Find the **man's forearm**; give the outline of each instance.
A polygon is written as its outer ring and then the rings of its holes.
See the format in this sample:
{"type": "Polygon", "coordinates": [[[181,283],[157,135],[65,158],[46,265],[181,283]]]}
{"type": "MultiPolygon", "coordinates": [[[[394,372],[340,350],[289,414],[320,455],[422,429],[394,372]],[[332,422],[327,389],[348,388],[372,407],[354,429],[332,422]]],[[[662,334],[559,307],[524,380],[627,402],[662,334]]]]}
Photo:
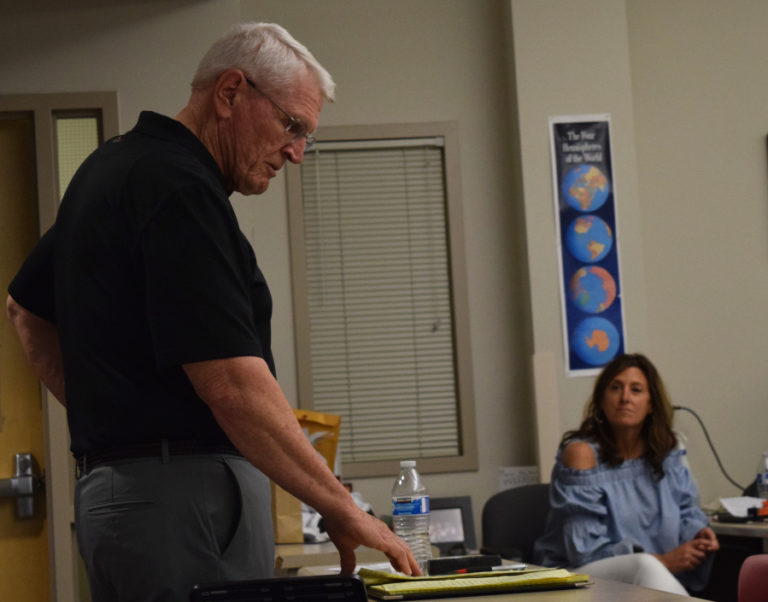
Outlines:
{"type": "Polygon", "coordinates": [[[9,295],[6,302],[7,316],[16,332],[26,356],[34,371],[37,376],[62,405],[66,405],[65,396],[65,384],[61,351],[57,329],[55,325],[39,317],[25,309],[9,295]]]}
{"type": "Polygon", "coordinates": [[[385,553],[395,569],[409,575],[420,574],[419,568],[406,542],[399,538],[381,521],[362,511],[313,447],[301,429],[279,386],[260,357],[239,357],[183,365],[197,393],[209,406],[217,421],[237,448],[255,465],[285,489],[318,511],[324,518],[326,530],[337,549],[342,573],[351,573],[355,567],[355,548],[362,545],[378,549],[385,553]]]}
{"type": "Polygon", "coordinates": [[[255,465],[285,489],[322,513],[343,507],[345,503],[354,504],[345,488],[340,484],[302,431],[280,388],[260,358],[251,357],[218,360],[183,366],[197,392],[208,404],[217,421],[235,446],[255,465]]]}

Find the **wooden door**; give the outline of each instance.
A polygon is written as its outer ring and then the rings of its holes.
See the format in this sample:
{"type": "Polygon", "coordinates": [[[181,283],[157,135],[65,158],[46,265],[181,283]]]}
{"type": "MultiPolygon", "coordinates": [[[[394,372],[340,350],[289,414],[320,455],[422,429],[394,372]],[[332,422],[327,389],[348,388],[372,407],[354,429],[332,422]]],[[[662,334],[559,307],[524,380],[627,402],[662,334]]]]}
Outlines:
{"type": "MultiPolygon", "coordinates": [[[[74,471],[64,409],[37,381],[23,360],[23,354],[2,310],[0,310],[0,408],[0,479],[11,476],[14,453],[32,452],[45,472],[45,495],[38,496],[38,507],[44,512],[30,521],[18,524],[15,518],[15,501],[0,499],[0,601],[11,600],[22,602],[87,602],[90,598],[76,546],[73,507],[74,471]],[[22,446],[22,431],[31,443],[22,446]],[[37,547],[31,552],[32,540],[37,547]]],[[[0,295],[5,300],[8,282],[40,235],[53,224],[59,201],[62,175],[58,159],[56,125],[59,116],[83,111],[100,116],[101,137],[112,137],[118,133],[117,96],[115,92],[19,95],[0,95],[0,270],[0,295]]]]}
{"type": "MultiPolygon", "coordinates": [[[[38,238],[38,208],[36,186],[33,118],[31,114],[8,114],[0,116],[0,293],[4,301],[9,282],[38,238]]],[[[38,462],[40,470],[45,470],[45,455],[43,429],[44,416],[39,382],[25,360],[23,352],[3,310],[0,319],[0,479],[10,478],[13,473],[13,458],[16,453],[32,453],[38,462]]],[[[19,602],[37,602],[49,599],[49,562],[47,520],[44,494],[35,495],[35,510],[33,518],[17,518],[16,501],[12,498],[0,498],[0,600],[13,600],[19,602]]]]}

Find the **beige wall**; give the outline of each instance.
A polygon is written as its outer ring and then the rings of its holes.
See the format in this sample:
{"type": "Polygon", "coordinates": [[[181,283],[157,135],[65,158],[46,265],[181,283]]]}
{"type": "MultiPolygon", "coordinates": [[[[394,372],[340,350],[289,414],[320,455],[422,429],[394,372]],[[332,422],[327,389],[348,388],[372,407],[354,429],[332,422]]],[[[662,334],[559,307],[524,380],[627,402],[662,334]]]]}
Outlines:
{"type": "MultiPolygon", "coordinates": [[[[241,19],[275,21],[284,25],[312,50],[338,80],[337,102],[325,108],[320,121],[327,125],[436,121],[456,121],[459,127],[468,273],[470,316],[481,472],[428,477],[433,496],[473,494],[478,520],[483,501],[497,489],[497,466],[534,463],[530,397],[526,393],[526,352],[517,340],[524,324],[519,311],[523,296],[518,272],[519,228],[514,215],[509,168],[513,160],[507,134],[509,118],[505,71],[505,3],[501,1],[432,0],[379,2],[351,0],[307,0],[175,2],[79,2],[70,9],[58,8],[58,3],[43,1],[5,11],[0,24],[0,38],[13,40],[10,51],[0,53],[0,93],[116,89],[119,95],[121,128],[132,127],[140,109],[148,108],[173,115],[185,102],[192,71],[206,47],[231,23],[241,19]],[[47,10],[33,8],[42,4],[53,6],[47,10]]],[[[278,178],[264,196],[234,200],[244,230],[252,241],[275,298],[274,338],[279,379],[292,403],[296,397],[285,194],[283,178],[278,178]]],[[[379,513],[389,513],[391,479],[357,480],[354,485],[379,513]]]]}
{"type": "MultiPolygon", "coordinates": [[[[514,464],[523,465],[534,463],[530,397],[527,393],[526,353],[519,341],[524,325],[520,316],[519,235],[509,173],[513,150],[508,143],[509,118],[506,76],[505,31],[507,24],[505,3],[500,1],[480,2],[433,0],[381,2],[350,0],[324,2],[275,0],[242,3],[243,20],[277,20],[307,45],[337,79],[337,101],[323,109],[321,123],[332,125],[435,121],[458,122],[468,278],[471,333],[481,472],[428,476],[432,496],[473,495],[478,520],[483,501],[496,491],[498,466],[514,464]]],[[[358,480],[353,484],[379,512],[389,512],[392,478],[358,480]]]]}
{"type": "MultiPolygon", "coordinates": [[[[280,21],[311,49],[338,79],[338,101],[325,108],[320,120],[327,125],[455,120],[459,127],[472,345],[481,471],[427,477],[433,496],[472,494],[477,522],[483,502],[496,490],[497,467],[536,462],[533,403],[528,376],[534,352],[550,367],[548,383],[562,428],[575,427],[592,381],[564,376],[547,127],[548,115],[606,112],[612,115],[615,175],[618,186],[621,257],[629,348],[646,351],[657,361],[677,402],[694,406],[706,421],[726,465],[737,479],[746,483],[766,442],[764,343],[768,322],[760,313],[768,290],[765,134],[766,79],[763,66],[768,9],[761,1],[611,0],[211,0],[203,2],[75,1],[63,10],[57,2],[43,0],[4,9],[0,25],[0,93],[118,90],[122,130],[131,127],[143,107],[174,115],[186,100],[189,79],[204,48],[232,22],[251,19],[280,21]],[[513,45],[515,63],[506,61],[513,45]]],[[[263,197],[233,200],[272,287],[276,303],[275,346],[280,381],[293,403],[296,395],[284,182],[279,178],[263,197]]],[[[721,478],[695,424],[686,416],[679,423],[690,436],[691,462],[706,499],[735,491],[721,478]]],[[[353,483],[378,512],[388,512],[390,479],[368,479],[353,483]]]]}
{"type": "MultiPolygon", "coordinates": [[[[663,370],[676,403],[693,408],[704,420],[729,475],[743,485],[753,479],[761,451],[768,450],[768,316],[768,163],[765,156],[768,131],[768,79],[764,65],[768,54],[768,3],[761,0],[742,0],[724,3],[717,0],[633,0],[627,4],[641,206],[640,228],[643,234],[650,351],[663,370]]],[[[680,413],[678,424],[689,437],[690,461],[705,500],[739,493],[720,473],[698,424],[690,414],[680,413]]]]}
{"type": "Polygon", "coordinates": [[[533,334],[533,351],[544,382],[537,382],[537,391],[555,381],[557,398],[551,413],[538,422],[542,438],[541,465],[547,479],[562,430],[577,427],[593,381],[592,377],[569,377],[565,376],[555,220],[548,126],[549,116],[596,114],[610,114],[619,248],[626,332],[631,349],[645,349],[647,344],[644,272],[641,232],[638,227],[638,204],[633,115],[626,19],[624,3],[610,0],[584,0],[577,2],[511,0],[517,94],[517,114],[520,131],[520,148],[533,334]],[[559,420],[553,415],[559,407],[559,420]]]}
{"type": "MultiPolygon", "coordinates": [[[[750,483],[761,451],[768,448],[768,417],[765,412],[768,377],[764,359],[768,322],[763,313],[768,287],[768,185],[766,178],[768,80],[764,75],[768,44],[762,31],[768,26],[768,5],[761,1],[639,0],[599,0],[563,1],[511,0],[518,105],[535,354],[555,358],[559,417],[563,429],[576,427],[593,380],[564,377],[556,271],[550,168],[545,130],[548,115],[610,112],[611,116],[621,264],[629,350],[646,352],[656,363],[666,380],[674,403],[692,407],[704,420],[728,473],[742,485],[750,483]]],[[[696,420],[687,413],[677,413],[677,426],[687,435],[690,461],[705,503],[740,492],[723,478],[696,420]]]]}

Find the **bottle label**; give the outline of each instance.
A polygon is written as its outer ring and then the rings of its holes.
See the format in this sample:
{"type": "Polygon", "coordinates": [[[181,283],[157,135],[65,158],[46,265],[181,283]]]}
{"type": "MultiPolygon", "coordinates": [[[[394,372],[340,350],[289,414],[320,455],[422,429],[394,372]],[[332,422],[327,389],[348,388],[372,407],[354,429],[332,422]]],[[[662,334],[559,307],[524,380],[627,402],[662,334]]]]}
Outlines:
{"type": "Polygon", "coordinates": [[[395,498],[393,506],[393,516],[406,515],[412,515],[429,514],[429,497],[427,496],[413,499],[409,498],[395,498]]]}

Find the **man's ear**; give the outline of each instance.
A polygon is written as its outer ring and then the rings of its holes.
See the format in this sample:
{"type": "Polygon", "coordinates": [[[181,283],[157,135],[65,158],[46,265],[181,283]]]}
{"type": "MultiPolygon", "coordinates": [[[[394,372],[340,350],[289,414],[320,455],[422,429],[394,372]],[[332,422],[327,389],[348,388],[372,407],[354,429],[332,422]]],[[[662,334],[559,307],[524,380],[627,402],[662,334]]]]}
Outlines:
{"type": "Polygon", "coordinates": [[[245,76],[239,69],[228,69],[219,75],[214,86],[213,97],[214,106],[216,113],[219,117],[226,118],[230,117],[234,106],[242,92],[245,81],[245,76]]]}

